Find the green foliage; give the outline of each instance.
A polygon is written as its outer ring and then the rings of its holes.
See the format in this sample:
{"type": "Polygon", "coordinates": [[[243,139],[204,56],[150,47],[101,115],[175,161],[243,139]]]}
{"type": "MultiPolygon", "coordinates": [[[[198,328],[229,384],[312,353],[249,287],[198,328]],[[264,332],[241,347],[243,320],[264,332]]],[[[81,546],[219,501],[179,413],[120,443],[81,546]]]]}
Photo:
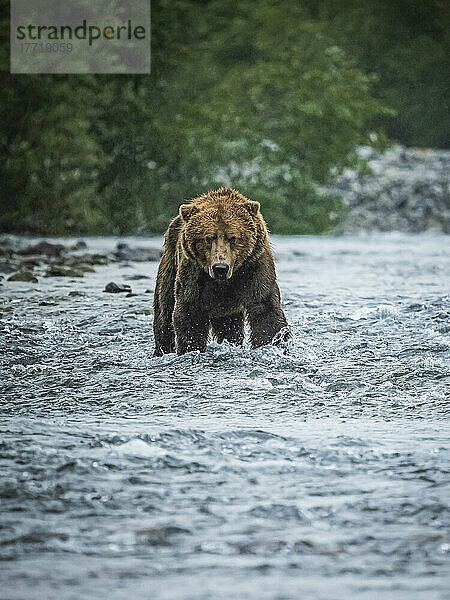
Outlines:
{"type": "Polygon", "coordinates": [[[0,168],[2,183],[2,210],[0,214],[0,228],[7,231],[24,230],[33,233],[46,232],[53,234],[69,231],[90,231],[99,230],[107,224],[99,207],[101,203],[96,190],[98,166],[101,156],[95,139],[89,135],[89,113],[85,108],[93,101],[88,97],[86,88],[75,86],[73,78],[67,77],[57,79],[52,76],[19,76],[5,75],[3,79],[4,86],[0,90],[0,112],[2,152],[0,160],[0,168]]]}
{"type": "Polygon", "coordinates": [[[254,0],[240,3],[232,17],[223,15],[223,3],[211,5],[215,23],[226,23],[201,45],[210,48],[209,60],[220,68],[213,84],[199,100],[193,102],[182,129],[190,134],[191,155],[196,154],[200,164],[208,164],[210,172],[204,175],[210,186],[217,181],[242,189],[261,201],[273,229],[282,232],[309,233],[331,229],[340,213],[338,203],[317,194],[317,184],[329,183],[331,174],[355,163],[354,148],[360,143],[370,143],[365,123],[385,110],[382,104],[370,96],[370,89],[373,78],[364,75],[344,51],[334,44],[320,23],[312,21],[296,2],[273,3],[269,0],[254,0]],[[248,167],[229,170],[222,179],[214,177],[222,167],[231,165],[248,167]],[[228,64],[229,56],[234,57],[233,63],[228,64]],[[223,54],[226,39],[226,55],[223,54]]]}
{"type": "Polygon", "coordinates": [[[365,2],[358,0],[308,0],[310,12],[324,24],[336,43],[351,55],[365,72],[378,74],[374,94],[394,110],[391,115],[376,119],[374,123],[385,128],[390,137],[406,145],[445,148],[450,147],[450,4],[445,0],[372,0],[365,2]]]}
{"type": "MultiPolygon", "coordinates": [[[[130,233],[136,231],[163,231],[181,202],[224,183],[261,202],[264,214],[273,233],[319,233],[331,229],[345,213],[341,201],[319,192],[342,168],[359,166],[355,151],[358,144],[385,145],[384,126],[394,138],[407,143],[444,145],[443,138],[448,132],[448,28],[443,5],[437,0],[415,3],[410,0],[371,0],[365,4],[352,0],[241,0],[240,4],[213,0],[162,0],[152,5],[152,75],[4,75],[0,95],[1,197],[0,230],[52,234],[81,233],[130,233]]],[[[0,0],[2,37],[8,36],[8,3],[0,0]]],[[[0,52],[2,70],[10,68],[7,43],[0,52]]]]}

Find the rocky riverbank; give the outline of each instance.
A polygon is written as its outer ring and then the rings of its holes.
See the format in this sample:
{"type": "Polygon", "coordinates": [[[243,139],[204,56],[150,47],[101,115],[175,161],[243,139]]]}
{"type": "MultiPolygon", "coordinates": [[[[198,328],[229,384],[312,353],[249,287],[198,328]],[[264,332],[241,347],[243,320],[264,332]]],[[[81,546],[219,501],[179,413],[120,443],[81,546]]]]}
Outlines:
{"type": "Polygon", "coordinates": [[[417,233],[428,231],[450,233],[450,151],[414,149],[396,145],[383,155],[366,146],[359,149],[361,158],[367,159],[372,175],[359,176],[355,171],[347,170],[331,190],[340,196],[350,209],[348,217],[338,229],[338,233],[350,233],[366,231],[399,231],[417,233]]]}
{"type": "MultiPolygon", "coordinates": [[[[127,243],[119,242],[109,253],[90,252],[85,241],[81,240],[71,245],[45,241],[40,241],[36,243],[28,243],[22,238],[6,236],[0,239],[0,279],[4,278],[13,282],[25,282],[38,283],[38,278],[58,277],[81,278],[87,273],[95,272],[95,267],[100,265],[104,266],[113,263],[119,263],[122,267],[129,263],[150,262],[160,261],[161,249],[154,247],[130,247],[127,243]]],[[[114,289],[115,292],[120,291],[132,292],[130,287],[126,285],[127,289],[114,289]]],[[[144,277],[142,274],[133,277],[144,277]]]]}

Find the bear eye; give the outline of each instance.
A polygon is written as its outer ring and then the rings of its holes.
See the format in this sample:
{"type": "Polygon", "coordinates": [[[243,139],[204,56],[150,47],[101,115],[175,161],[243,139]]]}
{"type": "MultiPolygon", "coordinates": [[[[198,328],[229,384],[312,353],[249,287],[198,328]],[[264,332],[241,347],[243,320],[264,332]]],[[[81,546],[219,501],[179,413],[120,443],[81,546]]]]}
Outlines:
{"type": "Polygon", "coordinates": [[[227,236],[227,240],[231,243],[233,244],[234,243],[237,241],[237,237],[235,236],[227,236]]]}
{"type": "Polygon", "coordinates": [[[205,238],[205,240],[207,243],[207,244],[211,245],[214,240],[216,239],[215,236],[209,236],[205,238]]]}

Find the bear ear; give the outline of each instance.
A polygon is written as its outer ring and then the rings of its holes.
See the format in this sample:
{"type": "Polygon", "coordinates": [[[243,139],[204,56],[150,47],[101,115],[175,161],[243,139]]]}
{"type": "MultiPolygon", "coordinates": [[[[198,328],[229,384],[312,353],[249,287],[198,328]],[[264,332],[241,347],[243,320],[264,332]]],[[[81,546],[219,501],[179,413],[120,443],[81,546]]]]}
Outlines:
{"type": "Polygon", "coordinates": [[[198,209],[194,204],[191,203],[187,204],[182,204],[179,209],[179,213],[183,221],[187,222],[197,211],[198,213],[198,209]]]}
{"type": "Polygon", "coordinates": [[[250,200],[246,202],[246,207],[252,216],[256,216],[258,212],[260,209],[260,203],[256,201],[252,201],[250,200]]]}

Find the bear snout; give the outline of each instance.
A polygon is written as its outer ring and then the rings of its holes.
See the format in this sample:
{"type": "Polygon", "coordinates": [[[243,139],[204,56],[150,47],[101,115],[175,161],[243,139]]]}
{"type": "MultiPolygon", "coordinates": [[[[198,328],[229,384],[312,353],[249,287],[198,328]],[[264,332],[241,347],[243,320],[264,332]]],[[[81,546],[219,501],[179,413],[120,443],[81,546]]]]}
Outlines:
{"type": "Polygon", "coordinates": [[[212,266],[212,270],[214,278],[216,279],[223,280],[227,278],[227,275],[229,271],[229,266],[226,264],[221,263],[217,263],[212,266]]]}

